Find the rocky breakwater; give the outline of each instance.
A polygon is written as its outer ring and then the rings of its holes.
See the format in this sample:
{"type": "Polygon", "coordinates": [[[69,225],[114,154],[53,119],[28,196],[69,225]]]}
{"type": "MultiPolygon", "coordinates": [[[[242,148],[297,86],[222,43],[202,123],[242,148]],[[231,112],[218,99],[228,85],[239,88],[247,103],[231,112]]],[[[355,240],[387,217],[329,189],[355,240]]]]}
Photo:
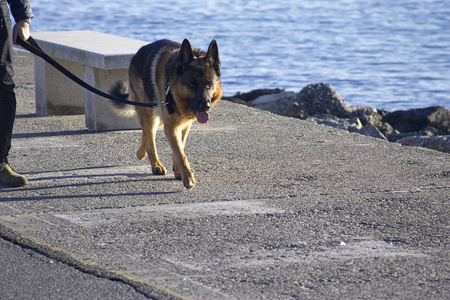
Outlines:
{"type": "Polygon", "coordinates": [[[450,110],[441,106],[390,112],[366,106],[349,106],[330,85],[324,83],[308,84],[298,93],[277,89],[268,89],[256,90],[246,93],[239,93],[231,97],[224,97],[224,99],[285,116],[309,120],[332,127],[345,130],[410,146],[419,146],[450,153],[450,110]]]}

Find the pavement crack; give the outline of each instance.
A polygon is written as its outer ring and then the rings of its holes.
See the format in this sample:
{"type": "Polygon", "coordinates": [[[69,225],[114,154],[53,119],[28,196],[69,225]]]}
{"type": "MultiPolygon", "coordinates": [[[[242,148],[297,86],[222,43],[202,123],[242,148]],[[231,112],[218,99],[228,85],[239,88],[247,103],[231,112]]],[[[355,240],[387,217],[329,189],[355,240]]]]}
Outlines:
{"type": "Polygon", "coordinates": [[[31,256],[35,253],[37,253],[48,258],[52,262],[57,262],[66,265],[86,274],[105,279],[121,283],[129,286],[137,292],[150,299],[185,299],[181,296],[168,291],[162,287],[152,285],[149,283],[141,281],[117,272],[104,269],[90,264],[70,255],[69,254],[34,240],[0,223],[0,238],[12,243],[22,248],[22,250],[31,256]]]}

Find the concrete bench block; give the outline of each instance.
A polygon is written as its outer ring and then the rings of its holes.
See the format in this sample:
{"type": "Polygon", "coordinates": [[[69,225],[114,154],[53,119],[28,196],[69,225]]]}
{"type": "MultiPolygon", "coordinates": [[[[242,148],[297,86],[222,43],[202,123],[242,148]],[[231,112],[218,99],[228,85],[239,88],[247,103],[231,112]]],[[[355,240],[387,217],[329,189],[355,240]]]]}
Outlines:
{"type": "MultiPolygon", "coordinates": [[[[53,115],[85,114],[84,101],[84,89],[59,72],[59,71],[39,57],[35,56],[35,83],[36,105],[36,112],[38,116],[53,115]]],[[[83,78],[83,65],[65,60],[54,58],[55,60],[79,78],[83,78]]]]}
{"type": "MultiPolygon", "coordinates": [[[[95,131],[116,130],[137,129],[141,128],[135,118],[123,118],[111,112],[109,101],[102,97],[88,91],[85,91],[85,109],[86,127],[95,131]]],[[[107,70],[95,68],[88,66],[84,66],[84,81],[93,86],[103,91],[108,91],[113,84],[120,78],[128,78],[128,69],[117,69],[107,70]]]]}
{"type": "MultiPolygon", "coordinates": [[[[32,35],[45,53],[84,81],[98,89],[105,92],[119,79],[127,79],[129,63],[136,52],[148,42],[91,31],[60,31],[58,32],[36,32],[32,35]]],[[[36,110],[38,115],[57,114],[85,114],[87,128],[94,131],[136,129],[140,128],[136,119],[124,119],[114,114],[109,108],[108,100],[84,89],[69,79],[41,58],[36,56],[35,61],[36,101],[36,110]]]]}

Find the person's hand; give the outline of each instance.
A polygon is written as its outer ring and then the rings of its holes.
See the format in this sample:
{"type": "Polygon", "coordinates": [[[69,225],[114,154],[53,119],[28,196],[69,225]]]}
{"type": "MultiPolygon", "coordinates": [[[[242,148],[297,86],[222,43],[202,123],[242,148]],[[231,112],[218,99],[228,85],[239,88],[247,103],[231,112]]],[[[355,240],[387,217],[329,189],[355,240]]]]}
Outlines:
{"type": "Polygon", "coordinates": [[[18,37],[25,41],[30,37],[30,34],[29,25],[26,20],[20,20],[14,25],[13,32],[13,44],[16,44],[17,46],[17,39],[18,37]]]}

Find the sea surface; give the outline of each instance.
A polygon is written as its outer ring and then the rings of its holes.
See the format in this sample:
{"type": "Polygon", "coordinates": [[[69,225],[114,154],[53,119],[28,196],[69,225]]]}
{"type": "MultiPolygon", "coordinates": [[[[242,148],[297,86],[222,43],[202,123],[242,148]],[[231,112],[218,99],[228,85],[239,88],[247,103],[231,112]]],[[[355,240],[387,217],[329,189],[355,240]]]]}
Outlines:
{"type": "Polygon", "coordinates": [[[151,42],[165,37],[180,42],[187,37],[194,47],[206,49],[213,38],[218,42],[222,67],[222,81],[225,95],[230,96],[240,91],[245,92],[261,88],[279,88],[297,92],[310,83],[327,82],[351,105],[370,106],[391,111],[440,105],[450,108],[450,0],[444,0],[266,0],[238,0],[234,1],[216,0],[195,1],[177,0],[152,1],[140,0],[31,0],[34,16],[31,25],[31,31],[92,30],[151,42]]]}

